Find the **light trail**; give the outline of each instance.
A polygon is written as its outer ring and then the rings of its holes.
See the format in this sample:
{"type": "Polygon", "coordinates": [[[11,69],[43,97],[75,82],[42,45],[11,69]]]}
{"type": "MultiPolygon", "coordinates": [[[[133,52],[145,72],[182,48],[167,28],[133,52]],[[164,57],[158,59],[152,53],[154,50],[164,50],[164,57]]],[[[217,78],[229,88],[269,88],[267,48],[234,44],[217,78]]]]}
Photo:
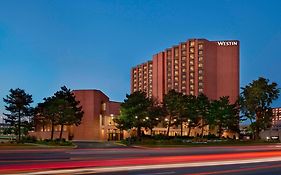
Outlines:
{"type": "Polygon", "coordinates": [[[55,170],[43,171],[27,173],[23,173],[9,174],[10,175],[24,175],[22,174],[29,175],[46,175],[68,173],[77,173],[81,172],[81,173],[85,172],[90,173],[105,173],[114,172],[127,171],[140,170],[157,169],[178,168],[196,167],[205,166],[212,166],[225,165],[242,164],[257,163],[268,162],[281,161],[281,157],[276,157],[272,158],[259,158],[255,159],[239,160],[218,161],[201,162],[193,163],[187,163],[167,164],[147,165],[128,166],[108,167],[103,167],[85,168],[69,169],[55,170]]]}

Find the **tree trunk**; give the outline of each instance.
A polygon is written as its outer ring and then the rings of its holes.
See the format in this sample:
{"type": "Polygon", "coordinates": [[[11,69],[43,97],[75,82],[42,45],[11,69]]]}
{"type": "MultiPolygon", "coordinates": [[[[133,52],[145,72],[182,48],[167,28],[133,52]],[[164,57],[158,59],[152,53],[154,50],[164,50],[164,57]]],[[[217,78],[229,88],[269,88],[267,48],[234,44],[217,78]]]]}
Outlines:
{"type": "Polygon", "coordinates": [[[18,123],[18,141],[22,140],[21,139],[21,115],[19,110],[18,123]]]}
{"type": "Polygon", "coordinates": [[[52,120],[51,125],[51,140],[53,140],[54,134],[54,122],[52,120]]]}
{"type": "Polygon", "coordinates": [[[62,123],[60,133],[60,138],[59,136],[60,142],[62,140],[62,136],[63,130],[64,125],[62,123]]]}
{"type": "Polygon", "coordinates": [[[202,124],[201,132],[201,136],[203,139],[204,133],[204,126],[202,124]]]}
{"type": "Polygon", "coordinates": [[[170,126],[171,124],[171,119],[172,117],[170,115],[169,119],[167,131],[167,135],[165,136],[169,137],[170,126]]]}
{"type": "Polygon", "coordinates": [[[137,138],[140,139],[141,135],[141,127],[137,127],[137,138]]]}
{"type": "Polygon", "coordinates": [[[188,135],[187,136],[189,137],[191,132],[191,128],[192,127],[188,126],[189,130],[188,131],[188,135]]]}
{"type": "Polygon", "coordinates": [[[183,128],[183,121],[181,121],[181,136],[182,138],[183,128]]]}

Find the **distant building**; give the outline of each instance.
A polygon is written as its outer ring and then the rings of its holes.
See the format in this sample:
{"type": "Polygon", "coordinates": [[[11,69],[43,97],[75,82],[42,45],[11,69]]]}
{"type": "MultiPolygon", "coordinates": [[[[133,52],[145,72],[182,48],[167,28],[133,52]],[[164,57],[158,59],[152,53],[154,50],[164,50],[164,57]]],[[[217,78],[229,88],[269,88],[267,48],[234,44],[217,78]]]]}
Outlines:
{"type": "MultiPolygon", "coordinates": [[[[74,90],[73,92],[76,98],[80,103],[84,112],[84,116],[83,117],[80,126],[74,126],[76,125],[66,127],[63,133],[63,138],[74,140],[85,141],[90,141],[119,140],[124,137],[124,133],[116,128],[113,119],[120,114],[120,102],[109,101],[109,97],[107,97],[104,93],[99,90],[74,90]]],[[[44,126],[40,125],[36,125],[35,132],[30,132],[30,135],[34,135],[39,139],[49,139],[51,135],[51,130],[50,125],[44,126]]],[[[59,138],[60,126],[55,126],[55,138],[59,138]]]]}
{"type": "Polygon", "coordinates": [[[281,142],[281,107],[276,107],[278,108],[272,108],[272,119],[271,128],[268,129],[264,131],[262,131],[260,135],[262,139],[267,140],[273,139],[274,140],[278,140],[278,138],[281,142]]]}
{"type": "Polygon", "coordinates": [[[131,92],[139,91],[143,91],[147,93],[147,96],[156,98],[159,102],[163,101],[164,94],[173,89],[184,94],[188,94],[197,95],[204,92],[210,99],[217,99],[223,96],[230,96],[230,102],[234,103],[237,99],[239,95],[239,40],[221,41],[209,41],[205,39],[190,39],[186,41],[165,50],[154,55],[151,61],[133,67],[131,71],[131,92]]]}

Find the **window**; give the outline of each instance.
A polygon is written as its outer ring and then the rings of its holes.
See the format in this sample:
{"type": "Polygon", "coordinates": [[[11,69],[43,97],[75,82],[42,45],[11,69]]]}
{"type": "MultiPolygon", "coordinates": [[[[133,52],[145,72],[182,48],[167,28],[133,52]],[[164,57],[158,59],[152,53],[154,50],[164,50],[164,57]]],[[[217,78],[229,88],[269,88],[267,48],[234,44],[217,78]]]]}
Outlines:
{"type": "Polygon", "coordinates": [[[180,71],[175,71],[175,75],[178,76],[179,72],[180,71]]]}
{"type": "Polygon", "coordinates": [[[183,79],[182,84],[186,84],[186,81],[184,80],[183,79]]]}
{"type": "Polygon", "coordinates": [[[194,54],[190,54],[190,59],[194,59],[194,54]]]}
{"type": "Polygon", "coordinates": [[[198,73],[201,74],[203,74],[203,70],[201,69],[199,69],[198,73]]]}
{"type": "Polygon", "coordinates": [[[174,77],[175,81],[178,81],[178,77],[174,77]]]}
{"type": "Polygon", "coordinates": [[[198,93],[203,93],[203,89],[200,88],[198,91],[200,92],[198,93]]]}
{"type": "Polygon", "coordinates": [[[190,65],[194,65],[194,61],[192,60],[190,60],[190,65]]]}
{"type": "Polygon", "coordinates": [[[203,67],[203,64],[201,63],[199,63],[198,67],[201,68],[203,67]]]}
{"type": "Polygon", "coordinates": [[[193,42],[195,41],[190,41],[190,47],[193,47],[195,43],[193,42]]]}
{"type": "Polygon", "coordinates": [[[202,50],[203,48],[203,44],[199,44],[198,47],[199,50],[202,50]]]}
{"type": "Polygon", "coordinates": [[[182,60],[186,60],[186,57],[184,56],[183,55],[182,60]]]}
{"type": "Polygon", "coordinates": [[[199,56],[199,62],[202,62],[203,61],[203,57],[201,56],[199,56]]]}
{"type": "Polygon", "coordinates": [[[190,94],[193,95],[194,95],[194,91],[190,91],[190,94]]]}
{"type": "Polygon", "coordinates": [[[106,111],[106,103],[102,103],[102,110],[105,111],[106,111]]]}
{"type": "Polygon", "coordinates": [[[190,74],[191,79],[192,78],[194,77],[194,73],[192,71],[190,74]]]}
{"type": "Polygon", "coordinates": [[[178,50],[178,48],[175,48],[175,56],[177,57],[179,53],[178,50]]]}
{"type": "Polygon", "coordinates": [[[184,68],[183,67],[182,72],[186,72],[186,69],[184,68]]]}
{"type": "Polygon", "coordinates": [[[200,87],[204,86],[203,85],[203,82],[199,82],[198,85],[200,87]]]}
{"type": "Polygon", "coordinates": [[[182,51],[182,55],[185,56],[186,55],[186,51],[182,51]]]}
{"type": "Polygon", "coordinates": [[[194,79],[190,79],[190,84],[194,84],[194,79]]]}
{"type": "Polygon", "coordinates": [[[190,90],[194,90],[194,85],[190,85],[190,90]]]}
{"type": "Polygon", "coordinates": [[[203,53],[203,51],[201,50],[199,50],[199,55],[202,55],[203,53]]]}
{"type": "Polygon", "coordinates": [[[174,62],[176,64],[178,64],[178,60],[176,58],[174,62]]]}
{"type": "Polygon", "coordinates": [[[185,62],[182,62],[182,65],[183,67],[186,66],[185,62]]]}
{"type": "Polygon", "coordinates": [[[199,80],[203,80],[203,76],[199,76],[198,78],[199,80]]]}
{"type": "Polygon", "coordinates": [[[190,53],[194,53],[194,48],[190,48],[189,51],[190,53]]]}
{"type": "Polygon", "coordinates": [[[186,47],[186,45],[184,44],[182,44],[182,49],[185,49],[186,47]]]}
{"type": "Polygon", "coordinates": [[[190,71],[194,71],[194,66],[190,66],[190,71]]]}

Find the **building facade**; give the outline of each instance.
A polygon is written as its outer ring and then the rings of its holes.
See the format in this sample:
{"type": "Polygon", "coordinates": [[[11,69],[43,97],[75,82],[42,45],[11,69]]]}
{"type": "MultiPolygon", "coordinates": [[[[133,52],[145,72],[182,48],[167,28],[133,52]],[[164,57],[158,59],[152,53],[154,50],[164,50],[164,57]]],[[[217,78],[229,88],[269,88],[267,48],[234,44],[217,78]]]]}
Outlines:
{"type": "Polygon", "coordinates": [[[162,103],[164,94],[173,89],[184,94],[188,94],[197,95],[204,92],[210,99],[217,99],[223,96],[229,96],[230,102],[234,103],[237,99],[239,95],[239,41],[235,40],[227,41],[209,41],[205,39],[190,39],[186,41],[153,55],[152,60],[136,66],[131,69],[131,92],[140,91],[146,92],[149,97],[153,97],[162,103]]]}
{"type": "MultiPolygon", "coordinates": [[[[64,127],[63,137],[67,140],[84,141],[98,141],[115,140],[119,140],[123,138],[123,137],[127,137],[127,133],[119,130],[115,127],[114,118],[119,116],[120,112],[120,104],[122,103],[111,101],[110,102],[109,97],[99,90],[73,90],[76,100],[80,101],[84,114],[82,118],[81,124],[77,126],[73,125],[64,127]]],[[[44,126],[40,125],[36,125],[34,133],[33,131],[28,134],[35,136],[39,139],[49,139],[51,135],[51,126],[49,125],[44,126]]],[[[60,126],[55,126],[54,138],[59,138],[60,126]]]]}

